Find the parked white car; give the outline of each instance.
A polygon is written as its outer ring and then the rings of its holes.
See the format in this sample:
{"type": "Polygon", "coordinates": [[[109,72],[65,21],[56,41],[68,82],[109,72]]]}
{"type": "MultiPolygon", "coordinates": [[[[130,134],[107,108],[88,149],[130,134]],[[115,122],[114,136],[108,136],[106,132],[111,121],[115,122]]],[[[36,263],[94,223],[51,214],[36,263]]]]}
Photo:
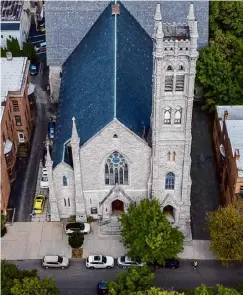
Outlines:
{"type": "Polygon", "coordinates": [[[134,266],[139,266],[137,267],[143,266],[147,263],[143,263],[138,261],[134,258],[133,258],[126,256],[122,256],[118,258],[117,263],[119,267],[124,268],[128,268],[133,265],[134,266]]]}
{"type": "Polygon", "coordinates": [[[86,267],[90,269],[103,269],[105,268],[110,269],[114,267],[114,258],[110,256],[96,255],[91,255],[93,256],[88,256],[88,258],[86,260],[86,267]]]}
{"type": "Polygon", "coordinates": [[[50,268],[60,268],[64,269],[68,267],[69,265],[69,259],[66,257],[58,255],[55,255],[51,256],[44,256],[43,260],[42,261],[42,266],[47,269],[50,268]]]}
{"type": "Polygon", "coordinates": [[[42,173],[40,185],[41,188],[47,188],[49,187],[48,174],[47,170],[48,169],[44,168],[42,169],[42,173]]]}
{"type": "Polygon", "coordinates": [[[80,232],[84,234],[86,234],[90,233],[90,224],[88,223],[74,222],[72,223],[68,223],[65,228],[65,230],[66,234],[70,234],[74,232],[80,232]]]}

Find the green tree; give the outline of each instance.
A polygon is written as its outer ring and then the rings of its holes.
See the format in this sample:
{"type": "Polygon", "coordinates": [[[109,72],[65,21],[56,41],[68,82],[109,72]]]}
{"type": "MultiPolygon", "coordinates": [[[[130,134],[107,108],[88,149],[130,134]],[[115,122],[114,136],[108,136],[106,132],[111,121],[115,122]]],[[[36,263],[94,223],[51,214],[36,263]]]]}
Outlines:
{"type": "Polygon", "coordinates": [[[8,295],[12,294],[11,292],[11,288],[12,288],[14,283],[14,279],[22,280],[27,277],[28,278],[38,277],[37,275],[37,271],[36,269],[30,270],[19,270],[16,265],[11,263],[6,263],[8,262],[4,261],[1,264],[1,294],[4,295],[8,295]]]}
{"type": "Polygon", "coordinates": [[[76,249],[81,247],[83,244],[84,239],[84,235],[82,233],[78,232],[73,232],[73,233],[69,235],[68,242],[68,243],[71,247],[76,249]]]}
{"type": "Polygon", "coordinates": [[[235,203],[229,205],[225,207],[221,207],[215,212],[208,212],[207,217],[208,225],[211,242],[210,248],[215,254],[217,259],[221,260],[222,264],[227,264],[233,260],[243,261],[243,225],[243,201],[240,200],[235,203]]]}
{"type": "Polygon", "coordinates": [[[138,291],[143,291],[143,292],[152,286],[152,283],[154,278],[154,274],[149,270],[147,266],[140,267],[136,267],[132,266],[126,272],[122,272],[118,273],[117,278],[117,279],[113,281],[109,281],[108,284],[109,295],[123,295],[132,294],[136,295],[137,290],[138,291]]]}
{"type": "Polygon", "coordinates": [[[164,214],[161,210],[160,205],[158,200],[150,200],[146,199],[141,201],[139,205],[132,204],[128,209],[128,213],[123,213],[120,217],[122,232],[122,241],[128,250],[128,255],[137,257],[148,263],[153,263],[157,261],[160,263],[164,263],[165,258],[177,257],[177,254],[183,251],[183,234],[176,228],[171,226],[167,220],[164,214]]]}
{"type": "Polygon", "coordinates": [[[20,47],[18,41],[18,39],[16,38],[10,38],[12,39],[7,39],[7,50],[11,52],[14,57],[19,57],[21,56],[21,52],[20,47]]]}
{"type": "Polygon", "coordinates": [[[31,60],[32,61],[38,61],[38,58],[34,49],[34,48],[33,44],[29,43],[23,43],[22,56],[29,57],[27,58],[31,60]]]}
{"type": "Polygon", "coordinates": [[[11,288],[11,294],[14,295],[55,295],[59,294],[59,290],[56,287],[53,278],[45,278],[41,280],[37,277],[26,277],[21,280],[17,279],[14,279],[13,284],[11,288]]]}

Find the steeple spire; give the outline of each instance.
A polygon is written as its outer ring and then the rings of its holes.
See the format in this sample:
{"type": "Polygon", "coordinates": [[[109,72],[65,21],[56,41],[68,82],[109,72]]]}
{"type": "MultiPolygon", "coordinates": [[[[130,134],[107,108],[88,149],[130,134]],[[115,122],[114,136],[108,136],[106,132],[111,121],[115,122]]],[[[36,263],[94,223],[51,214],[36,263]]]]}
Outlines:
{"type": "Polygon", "coordinates": [[[193,2],[190,4],[189,12],[187,17],[188,21],[195,21],[194,9],[193,2]]]}
{"type": "Polygon", "coordinates": [[[162,26],[162,22],[160,21],[158,25],[157,31],[156,34],[156,39],[163,39],[164,36],[162,26]]]}
{"type": "Polygon", "coordinates": [[[154,18],[155,22],[158,21],[162,21],[161,11],[160,4],[159,2],[156,7],[156,12],[154,18]]]}
{"type": "Polygon", "coordinates": [[[75,117],[73,117],[72,120],[73,121],[72,126],[72,134],[71,138],[72,142],[74,140],[79,140],[79,138],[76,125],[75,121],[75,117]]]}

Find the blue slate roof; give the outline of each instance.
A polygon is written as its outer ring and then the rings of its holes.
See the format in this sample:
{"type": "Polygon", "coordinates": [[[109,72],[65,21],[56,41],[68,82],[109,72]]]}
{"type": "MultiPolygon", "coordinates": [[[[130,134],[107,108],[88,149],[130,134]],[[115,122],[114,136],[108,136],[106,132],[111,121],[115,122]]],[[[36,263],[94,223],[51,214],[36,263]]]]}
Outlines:
{"type": "Polygon", "coordinates": [[[19,30],[20,26],[20,23],[18,22],[12,23],[8,23],[3,21],[2,23],[1,21],[1,29],[2,31],[11,30],[19,30]]]}
{"type": "Polygon", "coordinates": [[[150,37],[124,6],[120,2],[120,15],[112,16],[110,3],[92,27],[85,37],[75,49],[63,65],[62,82],[61,81],[59,111],[53,151],[52,155],[55,167],[62,159],[68,163],[65,146],[71,136],[72,128],[72,117],[76,117],[76,123],[81,145],[88,140],[115,118],[124,124],[131,130],[140,136],[149,129],[152,101],[152,41],[150,37]]]}

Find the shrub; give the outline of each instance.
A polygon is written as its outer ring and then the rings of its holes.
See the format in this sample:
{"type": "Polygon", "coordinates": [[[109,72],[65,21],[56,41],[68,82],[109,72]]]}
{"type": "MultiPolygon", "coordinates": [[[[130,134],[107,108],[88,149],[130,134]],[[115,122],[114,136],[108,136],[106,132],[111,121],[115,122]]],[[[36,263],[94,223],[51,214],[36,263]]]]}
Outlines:
{"type": "Polygon", "coordinates": [[[76,215],[72,215],[68,218],[68,222],[76,222],[76,215]]]}
{"type": "Polygon", "coordinates": [[[91,223],[95,220],[94,219],[92,216],[88,216],[87,218],[87,222],[90,223],[91,223]]]}
{"type": "Polygon", "coordinates": [[[83,244],[84,239],[84,235],[82,233],[78,232],[74,232],[71,234],[70,235],[68,239],[68,243],[71,247],[76,249],[81,247],[83,244]]]}
{"type": "Polygon", "coordinates": [[[5,226],[2,228],[1,229],[1,237],[3,237],[7,232],[7,230],[5,226]]]}

